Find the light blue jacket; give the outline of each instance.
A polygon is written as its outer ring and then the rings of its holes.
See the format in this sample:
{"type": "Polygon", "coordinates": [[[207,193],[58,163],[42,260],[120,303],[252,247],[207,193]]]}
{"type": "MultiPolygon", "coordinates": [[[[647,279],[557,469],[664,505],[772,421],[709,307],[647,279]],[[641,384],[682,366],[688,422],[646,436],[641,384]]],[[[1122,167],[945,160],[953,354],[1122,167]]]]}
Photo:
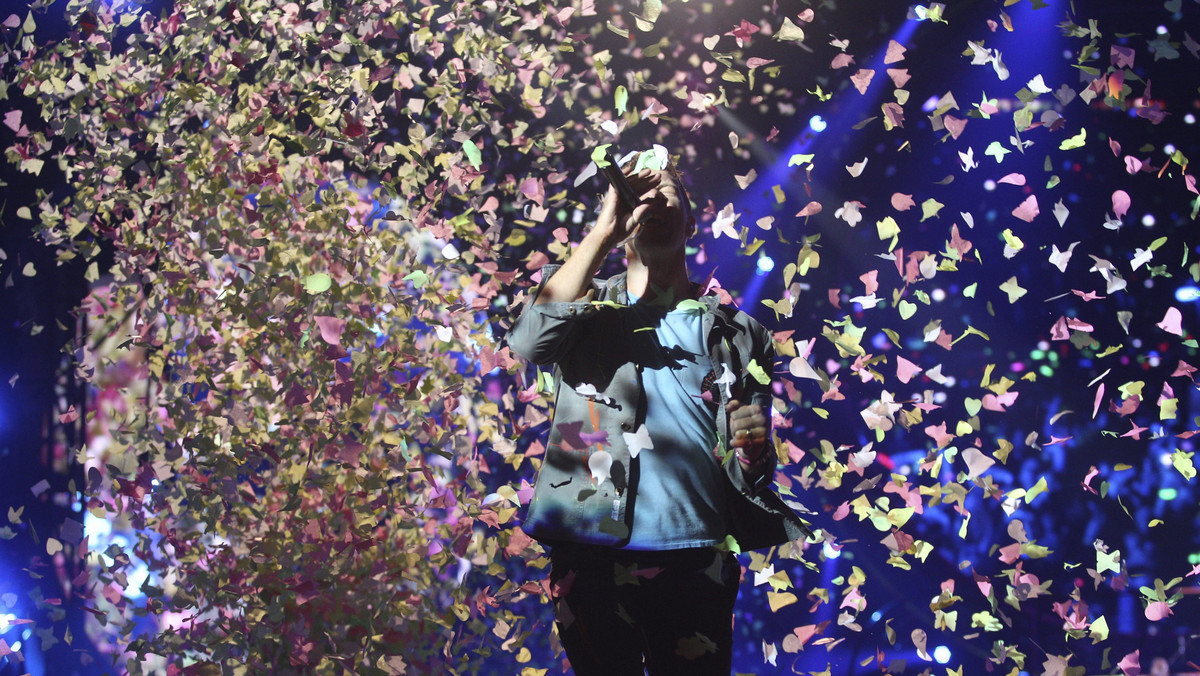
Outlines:
{"type": "MultiPolygon", "coordinates": [[[[642,368],[662,352],[654,341],[655,310],[641,305],[628,305],[624,273],[607,280],[593,280],[593,300],[528,304],[506,337],[513,352],[538,365],[554,365],[555,410],[546,451],[522,527],[529,535],[545,543],[576,542],[620,547],[628,542],[635,508],[639,463],[630,453],[624,434],[637,431],[646,418],[646,394],[642,386],[642,368]],[[588,463],[588,452],[574,448],[582,438],[591,452],[598,445],[612,456],[611,479],[595,484],[588,463]]],[[[776,460],[771,452],[768,466],[747,473],[727,445],[729,420],[726,405],[730,398],[771,408],[770,385],[761,383],[747,371],[752,360],[769,375],[775,362],[771,333],[747,314],[719,304],[718,296],[708,295],[698,299],[704,304],[703,327],[712,364],[719,372],[727,364],[736,381],[719,389],[716,423],[719,448],[724,449],[721,464],[726,481],[726,526],[742,550],[760,549],[813,535],[807,526],[771,488],[776,460]]],[[[543,267],[543,285],[558,269],[557,264],[543,267]]]]}

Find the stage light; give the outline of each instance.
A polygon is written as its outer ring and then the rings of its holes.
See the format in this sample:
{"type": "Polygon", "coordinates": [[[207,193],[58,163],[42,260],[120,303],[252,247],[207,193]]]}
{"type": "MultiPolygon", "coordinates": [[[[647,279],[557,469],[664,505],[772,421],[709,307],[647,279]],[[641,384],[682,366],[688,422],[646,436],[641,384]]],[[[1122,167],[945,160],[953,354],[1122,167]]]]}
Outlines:
{"type": "Polygon", "coordinates": [[[1166,143],[1163,148],[1165,154],[1169,155],[1173,155],[1176,151],[1176,147],[1171,143],[1166,143]]]}
{"type": "Polygon", "coordinates": [[[988,179],[984,182],[983,186],[986,191],[993,191],[997,188],[997,184],[993,179],[988,179]]]}
{"type": "Polygon", "coordinates": [[[756,265],[758,275],[764,275],[774,269],[775,265],[773,259],[763,254],[758,257],[756,265]]]}
{"type": "Polygon", "coordinates": [[[1165,501],[1171,501],[1178,497],[1178,491],[1174,488],[1167,487],[1159,489],[1158,493],[1159,499],[1165,501]]]}
{"type": "Polygon", "coordinates": [[[112,524],[108,519],[97,517],[90,511],[84,512],[84,533],[90,544],[94,546],[98,543],[107,541],[112,532],[112,524]]]}
{"type": "Polygon", "coordinates": [[[809,126],[812,131],[818,133],[824,131],[827,127],[827,122],[819,115],[813,115],[809,121],[809,126]]]}
{"type": "Polygon", "coordinates": [[[1142,225],[1146,227],[1152,227],[1157,223],[1155,218],[1152,214],[1147,213],[1143,217],[1141,221],[1142,225]]]}
{"type": "Polygon", "coordinates": [[[1183,119],[1185,123],[1190,125],[1196,123],[1196,116],[1191,113],[1186,113],[1183,119]]]}
{"type": "Polygon", "coordinates": [[[6,633],[12,625],[13,622],[17,619],[16,616],[10,613],[0,614],[0,634],[6,633]]]}
{"type": "Polygon", "coordinates": [[[936,662],[943,665],[948,663],[952,655],[950,649],[945,646],[937,646],[933,652],[933,657],[936,662]]]}
{"type": "Polygon", "coordinates": [[[827,560],[828,559],[835,559],[840,557],[841,553],[840,549],[835,548],[827,541],[823,546],[823,552],[827,560]]]}
{"type": "Polygon", "coordinates": [[[1187,285],[1178,288],[1175,293],[1176,300],[1180,302],[1195,302],[1200,299],[1200,287],[1192,285],[1187,285]]]}

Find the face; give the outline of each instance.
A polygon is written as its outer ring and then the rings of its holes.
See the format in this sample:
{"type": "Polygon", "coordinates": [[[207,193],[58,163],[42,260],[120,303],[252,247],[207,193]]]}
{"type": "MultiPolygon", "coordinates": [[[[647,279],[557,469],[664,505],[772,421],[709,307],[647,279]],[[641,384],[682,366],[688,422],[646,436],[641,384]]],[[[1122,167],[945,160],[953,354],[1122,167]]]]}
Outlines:
{"type": "Polygon", "coordinates": [[[665,254],[682,253],[686,241],[694,233],[695,223],[686,195],[676,178],[666,171],[656,170],[643,180],[632,183],[644,201],[651,205],[642,216],[638,232],[631,244],[643,260],[665,254]]]}

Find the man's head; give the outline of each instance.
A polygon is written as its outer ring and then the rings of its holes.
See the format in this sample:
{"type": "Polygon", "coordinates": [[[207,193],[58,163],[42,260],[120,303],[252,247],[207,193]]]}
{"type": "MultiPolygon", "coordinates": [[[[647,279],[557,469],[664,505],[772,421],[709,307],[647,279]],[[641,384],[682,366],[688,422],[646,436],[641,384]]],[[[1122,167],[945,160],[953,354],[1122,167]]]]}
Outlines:
{"type": "Polygon", "coordinates": [[[642,215],[636,233],[626,244],[628,253],[632,253],[645,262],[682,257],[686,241],[696,232],[696,223],[686,190],[677,169],[671,162],[662,145],[636,155],[626,163],[625,170],[643,203],[649,205],[642,215]]]}

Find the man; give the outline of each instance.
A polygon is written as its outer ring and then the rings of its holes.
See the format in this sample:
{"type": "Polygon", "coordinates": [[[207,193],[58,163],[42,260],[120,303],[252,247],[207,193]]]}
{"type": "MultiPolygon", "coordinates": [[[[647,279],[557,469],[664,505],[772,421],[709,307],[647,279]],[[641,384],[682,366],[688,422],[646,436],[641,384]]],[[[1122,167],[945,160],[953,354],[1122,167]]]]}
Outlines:
{"type": "Polygon", "coordinates": [[[550,548],[552,589],[559,633],[574,671],[579,675],[668,674],[730,674],[733,610],[741,574],[729,540],[742,550],[769,547],[812,534],[770,488],[777,460],[771,440],[770,381],[774,358],[771,334],[745,313],[728,308],[689,280],[684,244],[695,231],[695,221],[681,183],[660,146],[629,163],[624,171],[640,202],[629,210],[610,187],[595,224],[562,266],[543,267],[542,281],[507,337],[512,350],[534,363],[554,365],[556,403],[547,449],[522,528],[550,548]],[[607,255],[619,245],[624,249],[627,271],[607,280],[594,279],[607,255]]]}

